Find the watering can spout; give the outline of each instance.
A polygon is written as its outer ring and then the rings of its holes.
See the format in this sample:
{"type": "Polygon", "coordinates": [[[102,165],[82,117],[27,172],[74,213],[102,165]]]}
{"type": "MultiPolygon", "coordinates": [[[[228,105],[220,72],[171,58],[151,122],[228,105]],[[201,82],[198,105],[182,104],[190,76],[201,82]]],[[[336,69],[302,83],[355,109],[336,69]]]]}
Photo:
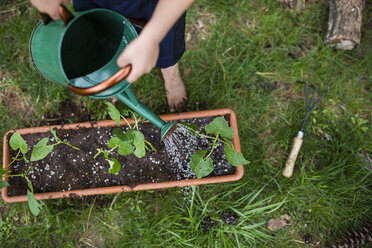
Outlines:
{"type": "Polygon", "coordinates": [[[137,100],[130,88],[128,88],[123,92],[115,95],[118,99],[124,103],[129,107],[149,121],[161,130],[161,139],[163,140],[164,137],[172,130],[176,123],[174,122],[166,122],[159,117],[159,116],[154,113],[146,106],[144,104],[137,100]]]}
{"type": "Polygon", "coordinates": [[[164,141],[164,140],[168,135],[172,134],[172,132],[177,128],[177,124],[179,123],[172,121],[174,122],[170,122],[164,123],[164,124],[161,129],[161,140],[164,141]]]}

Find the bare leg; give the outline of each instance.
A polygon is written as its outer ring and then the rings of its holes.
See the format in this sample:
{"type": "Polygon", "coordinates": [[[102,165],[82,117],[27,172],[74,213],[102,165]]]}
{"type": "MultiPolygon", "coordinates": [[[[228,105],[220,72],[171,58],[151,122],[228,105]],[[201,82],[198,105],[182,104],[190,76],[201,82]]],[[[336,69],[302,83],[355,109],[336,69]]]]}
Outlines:
{"type": "Polygon", "coordinates": [[[176,110],[181,110],[186,105],[188,100],[185,86],[180,75],[178,64],[176,62],[176,64],[167,68],[165,68],[161,69],[162,74],[163,76],[167,99],[170,112],[174,112],[176,110]]]}

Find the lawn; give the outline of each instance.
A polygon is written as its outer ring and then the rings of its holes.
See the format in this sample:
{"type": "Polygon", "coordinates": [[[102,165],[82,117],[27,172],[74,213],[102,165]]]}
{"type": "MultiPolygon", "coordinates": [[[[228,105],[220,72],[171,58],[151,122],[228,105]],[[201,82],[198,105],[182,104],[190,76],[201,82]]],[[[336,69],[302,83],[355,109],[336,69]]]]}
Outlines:
{"type": "MultiPolygon", "coordinates": [[[[372,218],[372,2],[367,1],[360,47],[350,51],[336,50],[324,44],[324,40],[328,18],[328,8],[324,0],[307,1],[304,10],[292,10],[279,2],[267,0],[244,1],[202,0],[194,3],[188,11],[186,32],[187,50],[180,62],[181,73],[187,87],[189,99],[186,111],[222,108],[232,108],[237,115],[242,152],[250,164],[246,165],[244,177],[237,182],[153,191],[124,193],[113,195],[43,201],[43,209],[39,216],[33,216],[26,203],[8,204],[0,199],[0,247],[323,247],[348,231],[355,230],[372,218]],[[304,88],[300,80],[316,86],[320,94],[328,90],[325,97],[310,115],[305,128],[304,141],[292,178],[283,178],[281,172],[291,147],[292,140],[300,128],[305,114],[304,88]],[[268,230],[268,221],[284,214],[289,214],[291,224],[276,231],[268,230]],[[233,225],[225,224],[219,216],[227,210],[234,212],[240,219],[233,225]],[[208,217],[215,223],[209,230],[203,228],[208,217]]],[[[65,87],[47,81],[36,72],[28,53],[28,39],[39,18],[37,11],[26,1],[0,1],[0,140],[9,129],[42,125],[108,119],[104,101],[76,96],[65,87]]],[[[168,112],[164,88],[159,70],[155,69],[150,73],[140,78],[132,87],[138,99],[158,114],[168,112]]]]}

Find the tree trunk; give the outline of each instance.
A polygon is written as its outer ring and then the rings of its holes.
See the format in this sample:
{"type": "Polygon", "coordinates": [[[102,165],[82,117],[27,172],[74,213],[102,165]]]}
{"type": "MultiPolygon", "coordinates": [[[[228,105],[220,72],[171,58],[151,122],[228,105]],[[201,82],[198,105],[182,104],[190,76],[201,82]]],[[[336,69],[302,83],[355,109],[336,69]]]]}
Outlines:
{"type": "Polygon", "coordinates": [[[329,4],[329,13],[328,28],[325,40],[326,43],[331,45],[338,49],[348,50],[352,49],[360,44],[361,36],[362,17],[365,4],[365,0],[327,0],[329,4]]]}

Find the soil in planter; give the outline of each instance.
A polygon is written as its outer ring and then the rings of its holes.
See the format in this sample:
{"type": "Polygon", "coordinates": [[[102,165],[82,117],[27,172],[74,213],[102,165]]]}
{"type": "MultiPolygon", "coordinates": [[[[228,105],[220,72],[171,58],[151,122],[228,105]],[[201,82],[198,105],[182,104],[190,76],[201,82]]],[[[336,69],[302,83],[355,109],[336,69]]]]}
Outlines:
{"type": "MultiPolygon", "coordinates": [[[[32,182],[35,193],[65,191],[112,186],[120,186],[125,185],[133,187],[139,184],[197,178],[188,165],[192,155],[196,150],[208,149],[208,145],[211,141],[201,137],[195,137],[186,132],[181,136],[176,149],[167,153],[163,143],[160,138],[160,130],[150,123],[140,123],[139,128],[149,142],[155,147],[157,151],[147,151],[146,156],[142,158],[138,158],[133,155],[121,156],[116,152],[110,153],[109,158],[117,158],[121,165],[120,172],[114,175],[108,173],[109,165],[102,153],[94,160],[98,148],[108,150],[107,145],[112,136],[113,129],[119,127],[97,127],[92,123],[92,128],[81,128],[77,130],[69,130],[57,129],[57,136],[75,146],[80,147],[80,152],[63,144],[55,146],[51,154],[42,160],[25,165],[24,161],[17,162],[13,167],[13,174],[23,174],[29,166],[37,166],[28,172],[28,177],[32,182]]],[[[224,155],[223,145],[219,143],[211,157],[215,168],[209,177],[235,174],[235,167],[231,166],[224,155]]],[[[26,195],[27,185],[26,179],[19,177],[11,177],[9,181],[8,196],[26,195]]],[[[51,143],[55,143],[51,132],[35,134],[23,135],[29,148],[26,157],[30,158],[32,149],[38,141],[45,137],[49,137],[51,143]]],[[[188,119],[183,121],[196,124],[202,129],[215,118],[213,117],[204,117],[206,118],[188,119]]],[[[122,125],[120,128],[124,131],[128,128],[122,125]]],[[[12,157],[16,156],[16,152],[11,151],[12,157]]],[[[228,120],[230,116],[224,116],[228,120]]],[[[10,133],[8,140],[12,137],[10,133]]]]}

